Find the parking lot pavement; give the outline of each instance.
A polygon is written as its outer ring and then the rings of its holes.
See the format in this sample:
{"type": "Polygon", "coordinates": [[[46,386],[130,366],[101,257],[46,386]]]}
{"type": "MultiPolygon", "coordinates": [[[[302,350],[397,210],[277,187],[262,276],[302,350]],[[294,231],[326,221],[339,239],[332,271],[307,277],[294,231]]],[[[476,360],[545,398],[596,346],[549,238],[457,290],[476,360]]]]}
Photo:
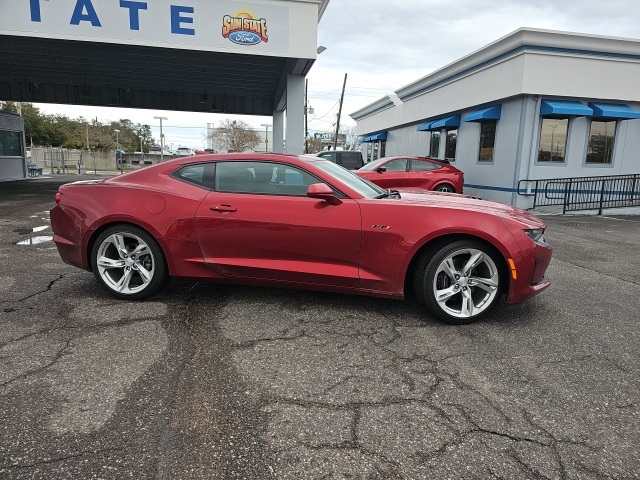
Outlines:
{"type": "Polygon", "coordinates": [[[323,479],[433,479],[448,478],[563,479],[640,478],[639,377],[640,217],[548,216],[548,237],[556,249],[549,274],[554,283],[549,290],[520,307],[499,307],[489,319],[469,326],[447,326],[423,314],[415,303],[321,293],[172,282],[167,289],[147,302],[117,302],[97,288],[93,275],[62,263],[50,238],[47,213],[58,185],[75,177],[0,182],[0,478],[323,479]]]}

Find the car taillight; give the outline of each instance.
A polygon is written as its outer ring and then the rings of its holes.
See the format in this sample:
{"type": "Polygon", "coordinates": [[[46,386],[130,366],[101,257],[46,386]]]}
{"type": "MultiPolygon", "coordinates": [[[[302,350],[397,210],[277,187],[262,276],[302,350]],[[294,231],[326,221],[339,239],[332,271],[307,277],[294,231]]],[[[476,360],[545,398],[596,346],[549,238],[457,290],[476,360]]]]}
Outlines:
{"type": "Polygon", "coordinates": [[[55,196],[55,200],[56,204],[59,204],[61,200],[62,196],[62,195],[59,191],[55,196]]]}

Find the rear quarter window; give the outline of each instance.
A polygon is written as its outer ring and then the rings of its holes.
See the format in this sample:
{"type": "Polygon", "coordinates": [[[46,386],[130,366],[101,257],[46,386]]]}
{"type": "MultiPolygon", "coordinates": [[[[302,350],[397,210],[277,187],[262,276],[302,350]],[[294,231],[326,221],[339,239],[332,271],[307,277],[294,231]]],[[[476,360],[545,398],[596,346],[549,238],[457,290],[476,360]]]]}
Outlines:
{"type": "Polygon", "coordinates": [[[214,180],[215,164],[211,163],[204,163],[202,164],[196,164],[183,166],[172,174],[173,177],[182,181],[211,190],[214,186],[214,180]]]}

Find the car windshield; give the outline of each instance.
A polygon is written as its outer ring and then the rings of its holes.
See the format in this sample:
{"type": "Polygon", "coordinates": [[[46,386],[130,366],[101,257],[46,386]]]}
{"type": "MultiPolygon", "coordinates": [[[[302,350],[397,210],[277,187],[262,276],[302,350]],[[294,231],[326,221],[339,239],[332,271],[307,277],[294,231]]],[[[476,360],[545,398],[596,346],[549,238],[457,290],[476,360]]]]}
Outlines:
{"type": "Polygon", "coordinates": [[[363,171],[370,171],[374,170],[378,167],[379,167],[381,163],[385,162],[388,158],[384,157],[377,160],[371,162],[365,165],[358,170],[363,171]]]}
{"type": "Polygon", "coordinates": [[[387,192],[387,191],[355,174],[341,166],[327,160],[320,160],[312,164],[333,177],[361,195],[366,198],[382,198],[387,192]]]}

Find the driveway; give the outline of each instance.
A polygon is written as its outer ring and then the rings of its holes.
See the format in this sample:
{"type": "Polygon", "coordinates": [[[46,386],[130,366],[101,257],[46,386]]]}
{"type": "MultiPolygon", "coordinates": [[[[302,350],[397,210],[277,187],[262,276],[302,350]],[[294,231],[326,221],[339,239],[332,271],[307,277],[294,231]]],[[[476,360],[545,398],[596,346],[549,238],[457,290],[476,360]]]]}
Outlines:
{"type": "Polygon", "coordinates": [[[640,217],[547,216],[548,238],[556,248],[549,273],[553,287],[520,307],[499,307],[489,319],[469,326],[447,326],[422,313],[416,303],[322,293],[176,282],[148,302],[117,302],[99,289],[93,275],[62,263],[51,240],[47,213],[59,184],[79,178],[56,176],[0,184],[0,478],[321,479],[629,479],[640,478],[640,347],[638,321],[640,302],[640,217]]]}

